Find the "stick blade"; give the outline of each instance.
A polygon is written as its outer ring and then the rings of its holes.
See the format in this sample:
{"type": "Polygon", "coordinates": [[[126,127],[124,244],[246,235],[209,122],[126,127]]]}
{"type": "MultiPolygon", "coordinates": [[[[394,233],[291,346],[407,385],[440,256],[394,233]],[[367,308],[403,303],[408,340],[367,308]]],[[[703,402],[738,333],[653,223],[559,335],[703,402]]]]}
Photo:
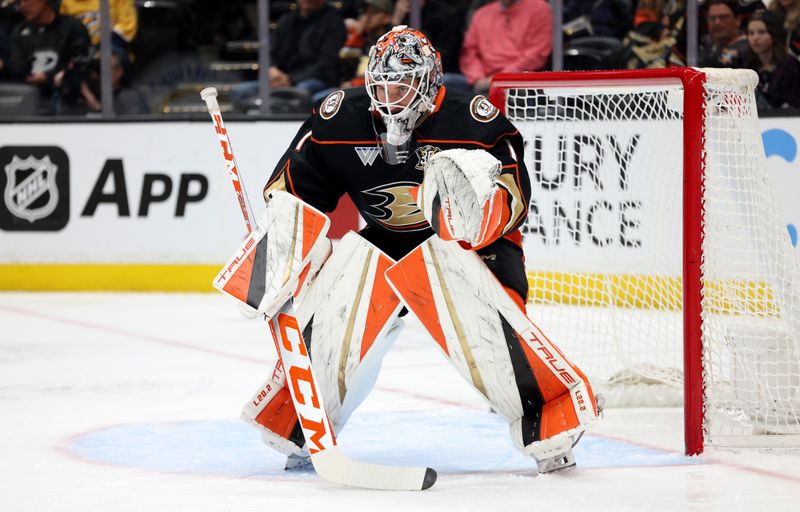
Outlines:
{"type": "Polygon", "coordinates": [[[383,490],[416,491],[428,489],[433,486],[437,478],[437,472],[431,468],[423,467],[405,467],[371,464],[353,460],[345,456],[338,447],[334,446],[323,451],[312,454],[311,458],[315,469],[319,476],[334,483],[356,487],[383,490]]]}

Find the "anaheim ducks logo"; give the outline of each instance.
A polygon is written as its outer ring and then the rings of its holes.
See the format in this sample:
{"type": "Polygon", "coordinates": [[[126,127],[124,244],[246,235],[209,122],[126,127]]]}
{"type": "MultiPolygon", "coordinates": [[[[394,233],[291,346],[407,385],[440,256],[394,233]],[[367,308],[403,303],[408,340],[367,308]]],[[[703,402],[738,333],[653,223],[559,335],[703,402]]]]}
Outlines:
{"type": "Polygon", "coordinates": [[[499,110],[484,97],[485,96],[478,96],[474,97],[470,104],[470,112],[473,118],[480,122],[489,122],[496,118],[499,114],[499,110]]]}
{"type": "Polygon", "coordinates": [[[339,111],[345,94],[344,91],[339,90],[327,96],[320,106],[320,115],[323,119],[327,120],[331,118],[339,111]]]}
{"type": "Polygon", "coordinates": [[[57,67],[59,60],[59,53],[53,50],[40,50],[33,53],[33,61],[31,64],[31,73],[46,73],[52,71],[57,67]]]}
{"type": "Polygon", "coordinates": [[[419,183],[408,181],[402,181],[379,186],[362,192],[364,198],[368,208],[365,213],[388,229],[392,230],[415,231],[425,229],[429,226],[410,191],[414,187],[418,187],[419,183]]]}

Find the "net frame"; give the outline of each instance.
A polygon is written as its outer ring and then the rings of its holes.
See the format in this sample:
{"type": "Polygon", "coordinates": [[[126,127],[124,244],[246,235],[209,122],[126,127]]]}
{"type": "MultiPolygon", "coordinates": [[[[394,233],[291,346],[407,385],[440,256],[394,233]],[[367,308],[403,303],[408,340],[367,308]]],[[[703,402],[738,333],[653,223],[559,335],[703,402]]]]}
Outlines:
{"type": "Polygon", "coordinates": [[[748,81],[758,80],[753,72],[726,75],[690,68],[668,68],[628,71],[551,72],[543,73],[516,73],[498,74],[493,78],[488,100],[506,114],[506,98],[508,89],[546,87],[609,89],[616,91],[643,86],[650,87],[660,85],[671,86],[680,85],[683,90],[683,131],[682,236],[683,367],[684,373],[684,432],[685,450],[688,455],[701,454],[704,449],[705,390],[703,354],[703,275],[701,266],[704,260],[704,229],[703,224],[704,196],[704,183],[706,168],[706,85],[710,72],[714,74],[717,81],[721,75],[733,80],[748,81]]]}

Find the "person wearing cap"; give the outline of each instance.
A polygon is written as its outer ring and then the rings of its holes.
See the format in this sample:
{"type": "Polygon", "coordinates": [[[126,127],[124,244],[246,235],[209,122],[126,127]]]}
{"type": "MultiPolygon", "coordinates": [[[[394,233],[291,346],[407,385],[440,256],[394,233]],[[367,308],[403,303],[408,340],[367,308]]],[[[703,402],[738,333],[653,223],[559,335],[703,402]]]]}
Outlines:
{"type": "Polygon", "coordinates": [[[760,11],[753,14],[747,24],[747,40],[749,45],[746,55],[747,66],[759,73],[759,81],[756,94],[758,106],[762,108],[800,107],[800,62],[788,53],[783,18],[771,11],[760,11]]]}

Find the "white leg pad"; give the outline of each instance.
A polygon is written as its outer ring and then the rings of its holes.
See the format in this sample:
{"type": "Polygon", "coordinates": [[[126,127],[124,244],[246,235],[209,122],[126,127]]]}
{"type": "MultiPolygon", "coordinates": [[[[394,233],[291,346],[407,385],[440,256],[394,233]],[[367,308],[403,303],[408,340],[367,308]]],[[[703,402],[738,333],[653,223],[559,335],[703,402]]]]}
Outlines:
{"type": "MultiPolygon", "coordinates": [[[[296,300],[296,314],[310,352],[319,389],[334,431],[339,432],[352,413],[371,391],[379,373],[381,361],[402,329],[403,321],[397,317],[402,306],[387,282],[384,273],[395,262],[357,234],[350,232],[342,239],[317,276],[296,300]]],[[[276,371],[244,406],[241,417],[260,431],[266,443],[282,453],[289,455],[302,455],[308,452],[287,438],[293,419],[286,416],[288,404],[280,405],[290,398],[284,387],[282,395],[278,395],[285,380],[276,371]],[[283,435],[270,430],[267,425],[281,425],[283,435]],[[262,414],[273,399],[281,402],[272,405],[268,413],[262,414]],[[281,409],[280,418],[271,411],[281,409]]]]}
{"type": "Polygon", "coordinates": [[[319,386],[335,431],[339,431],[354,410],[366,397],[372,388],[379,372],[381,362],[402,327],[402,321],[397,322],[402,304],[387,282],[384,273],[395,262],[355,232],[351,232],[343,237],[320,272],[296,305],[298,319],[305,332],[310,332],[310,352],[319,386]]]}
{"type": "Polygon", "coordinates": [[[571,448],[572,440],[597,418],[597,413],[590,387],[579,371],[538,328],[515,303],[477,254],[463,249],[455,242],[446,242],[434,236],[403,258],[386,273],[395,289],[431,334],[456,370],[509,422],[514,443],[523,451],[529,451],[538,459],[571,448]]]}

